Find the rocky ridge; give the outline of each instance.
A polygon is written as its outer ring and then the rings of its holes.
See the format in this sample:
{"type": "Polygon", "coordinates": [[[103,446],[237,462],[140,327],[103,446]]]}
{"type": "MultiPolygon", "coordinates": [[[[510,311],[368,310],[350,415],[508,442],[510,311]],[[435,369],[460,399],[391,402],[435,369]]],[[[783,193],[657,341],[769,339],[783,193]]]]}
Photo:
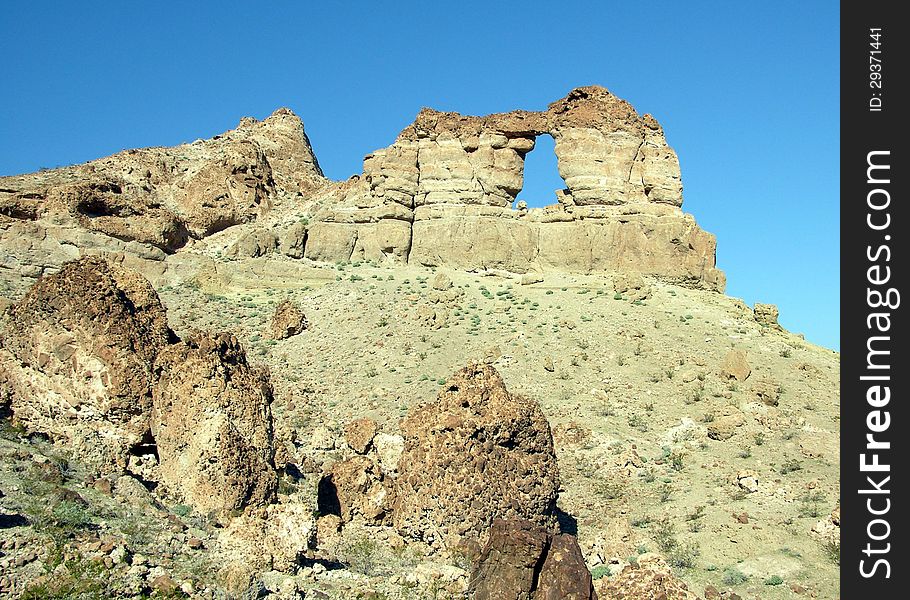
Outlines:
{"type": "Polygon", "coordinates": [[[682,211],[682,186],[678,160],[657,121],[649,115],[639,116],[630,104],[598,86],[577,88],[542,112],[520,111],[476,117],[423,109],[392,145],[366,156],[363,173],[341,183],[325,180],[299,118],[284,108],[261,122],[245,117],[237,128],[212,139],[174,147],[130,150],[86,164],[0,179],[0,278],[12,288],[85,253],[113,255],[149,277],[182,277],[181,266],[197,271],[200,257],[216,253],[239,258],[276,254],[325,262],[375,260],[473,270],[500,269],[518,273],[554,270],[583,273],[618,269],[643,273],[687,285],[723,291],[724,276],[715,266],[715,240],[682,211]],[[522,189],[524,160],[539,135],[551,135],[556,141],[557,164],[567,187],[557,191],[553,205],[530,209],[517,197],[522,189]]]}

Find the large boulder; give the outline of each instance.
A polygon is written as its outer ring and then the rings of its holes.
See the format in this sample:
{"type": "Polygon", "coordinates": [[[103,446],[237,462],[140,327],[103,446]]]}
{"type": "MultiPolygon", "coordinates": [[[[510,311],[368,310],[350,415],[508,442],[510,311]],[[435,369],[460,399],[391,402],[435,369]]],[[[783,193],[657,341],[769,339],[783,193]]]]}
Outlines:
{"type": "Polygon", "coordinates": [[[89,257],[65,264],[58,273],[39,279],[19,302],[9,307],[0,339],[0,383],[16,422],[31,431],[41,432],[64,443],[79,458],[97,469],[109,471],[125,468],[130,450],[146,441],[156,379],[152,366],[159,352],[176,339],[168,327],[165,310],[152,286],[141,276],[97,257],[89,257]]]}
{"type": "Polygon", "coordinates": [[[274,463],[275,447],[271,413],[272,391],[267,370],[249,366],[244,351],[234,336],[229,334],[196,333],[182,342],[169,346],[161,352],[155,365],[161,379],[155,388],[151,428],[160,458],[158,477],[168,490],[201,510],[228,512],[251,506],[262,506],[274,501],[277,487],[277,474],[274,463]]]}
{"type": "Polygon", "coordinates": [[[472,363],[454,374],[443,386],[436,401],[412,409],[401,423],[404,451],[399,461],[393,524],[405,535],[428,540],[464,537],[477,539],[486,534],[493,519],[520,518],[542,525],[553,525],[559,483],[558,470],[549,426],[537,402],[508,391],[498,372],[491,365],[472,363]]]}
{"type": "Polygon", "coordinates": [[[593,588],[591,575],[587,568],[576,538],[567,534],[554,534],[525,520],[495,520],[491,528],[489,538],[472,571],[468,590],[474,600],[593,600],[597,598],[593,588]]]}
{"type": "Polygon", "coordinates": [[[307,319],[300,307],[289,300],[285,300],[277,305],[270,324],[269,331],[269,336],[275,340],[283,340],[298,334],[307,329],[308,325],[307,319]]]}

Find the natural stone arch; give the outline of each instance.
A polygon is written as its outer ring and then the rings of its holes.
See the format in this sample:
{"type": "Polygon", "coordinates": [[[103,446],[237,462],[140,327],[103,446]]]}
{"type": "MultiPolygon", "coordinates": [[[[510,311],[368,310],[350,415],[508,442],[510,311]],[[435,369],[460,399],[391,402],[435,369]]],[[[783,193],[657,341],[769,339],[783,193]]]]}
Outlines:
{"type": "Polygon", "coordinates": [[[546,131],[535,136],[533,149],[524,155],[523,184],[513,208],[520,210],[531,208],[542,208],[548,205],[559,203],[566,197],[567,185],[559,172],[558,158],[555,152],[555,139],[546,131]]]}

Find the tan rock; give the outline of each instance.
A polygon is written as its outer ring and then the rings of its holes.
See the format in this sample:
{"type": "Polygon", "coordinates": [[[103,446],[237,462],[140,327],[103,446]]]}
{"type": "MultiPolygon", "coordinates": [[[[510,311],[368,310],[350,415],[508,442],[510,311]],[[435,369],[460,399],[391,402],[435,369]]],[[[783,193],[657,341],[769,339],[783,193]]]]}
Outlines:
{"type": "Polygon", "coordinates": [[[113,246],[135,255],[147,254],[150,247],[172,254],[191,239],[205,237],[235,225],[259,219],[276,205],[308,195],[326,183],[300,121],[290,110],[280,109],[263,122],[245,118],[237,128],[215,138],[171,148],[152,148],[126,151],[80,165],[25,175],[0,178],[0,214],[5,226],[27,227],[51,234],[32,238],[32,244],[0,243],[20,265],[22,275],[28,276],[27,264],[40,259],[39,268],[58,268],[63,261],[75,258],[67,247],[106,250],[113,246]],[[33,244],[40,244],[42,259],[36,257],[33,244]]]}
{"type": "Polygon", "coordinates": [[[398,435],[393,435],[380,432],[373,439],[373,445],[377,453],[380,465],[384,473],[397,473],[399,462],[404,450],[404,441],[402,436],[398,435]]]}
{"type": "Polygon", "coordinates": [[[743,381],[747,379],[751,373],[751,367],[748,361],[746,352],[740,349],[731,349],[726,355],[720,367],[720,373],[723,378],[739,381],[743,381]]]}
{"type": "Polygon", "coordinates": [[[365,454],[370,447],[377,432],[378,427],[374,420],[367,418],[361,418],[350,422],[345,428],[344,434],[345,440],[350,448],[359,454],[365,454]]]}
{"type": "Polygon", "coordinates": [[[476,117],[423,109],[392,145],[365,157],[363,176],[324,192],[324,209],[310,228],[306,256],[315,260],[387,259],[427,266],[445,266],[462,269],[496,269],[524,273],[555,269],[576,272],[631,269],[676,283],[723,290],[723,274],[714,267],[715,240],[681,212],[682,188],[677,157],[667,145],[660,127],[650,115],[639,116],[630,105],[597,86],[576,89],[541,113],[523,111],[476,117]],[[559,206],[543,209],[511,208],[523,183],[524,157],[540,133],[553,135],[559,170],[569,188],[558,193],[559,206]]]}
{"type": "Polygon", "coordinates": [[[631,272],[615,274],[613,281],[613,287],[615,292],[622,295],[626,299],[633,302],[645,300],[651,297],[652,291],[651,287],[640,274],[631,272]]]}
{"type": "Polygon", "coordinates": [[[350,459],[335,463],[319,482],[319,514],[337,514],[344,524],[358,517],[370,523],[381,523],[388,518],[394,500],[381,468],[370,458],[363,456],[356,456],[350,459]]]}
{"type": "Polygon", "coordinates": [[[602,600],[638,600],[642,599],[689,600],[699,600],[698,595],[690,591],[685,583],[675,575],[670,567],[663,558],[656,554],[647,553],[639,556],[635,563],[627,565],[617,574],[599,579],[595,582],[596,596],[602,600]]]}
{"type": "Polygon", "coordinates": [[[779,311],[777,305],[756,303],[753,310],[753,313],[755,321],[764,326],[776,329],[781,329],[778,323],[779,311]]]}
{"type": "Polygon", "coordinates": [[[781,392],[781,385],[771,378],[766,377],[756,380],[752,385],[752,392],[756,400],[767,406],[778,406],[781,392]]]}
{"type": "Polygon", "coordinates": [[[252,506],[264,506],[274,500],[277,486],[277,473],[273,462],[275,451],[271,414],[272,390],[266,370],[249,366],[245,353],[235,337],[228,334],[195,334],[182,342],[168,347],[158,357],[156,368],[160,373],[159,385],[155,389],[151,431],[156,442],[160,459],[159,478],[169,490],[199,509],[229,512],[252,506]]]}
{"type": "Polygon", "coordinates": [[[432,285],[432,289],[440,291],[446,291],[452,288],[453,284],[451,278],[444,273],[440,272],[435,275],[432,285]]]}
{"type": "Polygon", "coordinates": [[[558,487],[558,473],[549,425],[536,402],[509,393],[497,371],[489,365],[472,363],[452,376],[442,388],[436,401],[412,409],[401,425],[405,448],[399,464],[394,510],[394,524],[402,534],[417,538],[441,540],[441,536],[477,538],[484,535],[494,518],[524,518],[543,525],[551,525],[558,487]]]}
{"type": "Polygon", "coordinates": [[[741,427],[745,422],[745,417],[739,409],[731,405],[729,405],[719,410],[707,427],[707,433],[709,438],[719,441],[724,441],[730,439],[736,432],[737,428],[741,427]]]}
{"type": "MultiPolygon", "coordinates": [[[[213,551],[214,556],[223,564],[222,577],[238,578],[241,583],[245,576],[273,569],[283,571],[291,570],[305,553],[315,547],[317,527],[313,516],[315,507],[300,495],[295,495],[286,503],[269,505],[259,514],[244,514],[235,518],[219,532],[213,551]]],[[[242,594],[247,588],[241,584],[237,586],[242,594]]]]}
{"type": "Polygon", "coordinates": [[[0,345],[0,383],[9,401],[14,421],[29,430],[45,433],[66,444],[75,455],[94,467],[107,471],[125,468],[130,450],[144,442],[149,430],[149,417],[152,407],[152,390],[156,383],[152,365],[158,354],[175,337],[168,327],[165,311],[151,285],[141,276],[96,257],[91,257],[65,264],[59,273],[41,278],[20,301],[10,307],[6,315],[0,345]]]}
{"type": "Polygon", "coordinates": [[[228,248],[226,255],[229,257],[240,258],[254,258],[266,255],[274,251],[278,248],[278,239],[274,234],[267,230],[259,228],[255,228],[244,234],[228,248]]]}
{"type": "Polygon", "coordinates": [[[759,474],[753,470],[748,469],[744,470],[740,470],[736,476],[736,482],[739,487],[749,493],[753,493],[759,491],[759,474]]]}
{"type": "Polygon", "coordinates": [[[414,313],[414,317],[420,325],[434,329],[441,329],[447,326],[449,318],[449,309],[437,306],[420,305],[414,313]]]}
{"type": "Polygon", "coordinates": [[[271,339],[278,340],[286,339],[299,334],[308,328],[308,320],[302,311],[299,306],[288,300],[285,300],[277,305],[270,324],[269,335],[271,339]]]}

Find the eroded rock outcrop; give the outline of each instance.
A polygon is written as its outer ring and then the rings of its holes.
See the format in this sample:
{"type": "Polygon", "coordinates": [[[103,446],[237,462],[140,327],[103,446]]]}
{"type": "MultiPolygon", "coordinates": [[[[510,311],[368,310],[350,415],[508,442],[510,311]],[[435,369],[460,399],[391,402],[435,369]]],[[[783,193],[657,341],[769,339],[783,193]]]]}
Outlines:
{"type": "Polygon", "coordinates": [[[270,404],[273,396],[267,372],[250,366],[237,340],[228,334],[195,334],[182,341],[169,329],[164,308],[150,283],[138,274],[95,256],[64,264],[58,273],[40,278],[20,301],[12,305],[4,316],[0,349],[0,402],[9,405],[14,421],[31,431],[40,432],[67,446],[77,458],[100,473],[129,473],[160,484],[200,510],[229,511],[271,503],[277,486],[270,404]]]}
{"type": "Polygon", "coordinates": [[[266,505],[274,499],[277,486],[277,475],[274,465],[275,451],[271,413],[272,391],[267,371],[248,365],[245,353],[233,335],[198,333],[163,350],[155,363],[161,379],[155,388],[151,432],[156,442],[160,459],[159,478],[167,488],[202,510],[231,511],[246,507],[266,505]]]}
{"type": "Polygon", "coordinates": [[[285,108],[261,122],[245,117],[237,128],[212,139],[170,148],[131,150],[81,165],[0,180],[0,278],[36,277],[91,249],[141,258],[139,265],[150,273],[162,269],[146,261],[171,263],[174,254],[228,228],[244,224],[220,249],[229,256],[255,258],[278,251],[285,256],[320,261],[377,260],[474,270],[497,269],[521,273],[555,270],[573,272],[632,271],[685,285],[722,291],[725,277],[715,266],[715,239],[681,211],[682,187],[678,160],[657,121],[597,85],[575,89],[540,113],[522,110],[479,117],[423,109],[392,145],[367,155],[362,174],[340,183],[324,179],[299,118],[285,108]],[[548,207],[531,209],[518,197],[523,185],[524,160],[541,134],[553,136],[559,172],[566,184],[548,207]]]}
{"type": "Polygon", "coordinates": [[[518,272],[546,269],[573,271],[632,270],[679,283],[719,290],[724,286],[723,274],[715,268],[715,238],[698,228],[691,216],[681,213],[682,187],[678,161],[656,120],[649,115],[639,116],[630,105],[599,86],[579,88],[541,112],[517,111],[478,117],[422,109],[413,124],[404,129],[392,146],[366,156],[363,174],[327,192],[308,234],[306,256],[318,260],[389,259],[429,266],[446,266],[468,269],[502,269],[518,272]],[[557,203],[542,209],[512,208],[523,185],[524,156],[533,149],[537,135],[553,135],[559,170],[568,187],[556,193],[557,203]]]}
{"type": "Polygon", "coordinates": [[[95,256],[66,264],[60,272],[40,279],[21,300],[10,307],[5,320],[0,351],[0,387],[8,398],[15,422],[32,431],[41,432],[64,441],[80,459],[97,468],[109,470],[125,468],[130,449],[142,443],[147,432],[156,378],[152,366],[159,352],[176,339],[167,324],[165,310],[152,286],[140,276],[95,256]]]}
{"type": "Polygon", "coordinates": [[[491,365],[472,363],[456,373],[446,382],[435,401],[413,409],[401,423],[404,451],[398,463],[393,517],[396,528],[405,535],[428,540],[445,541],[449,538],[478,538],[485,535],[494,518],[519,518],[552,527],[558,488],[558,472],[550,428],[537,403],[507,390],[498,372],[491,365]]]}
{"type": "Polygon", "coordinates": [[[90,249],[125,253],[159,261],[194,239],[200,239],[230,227],[259,219],[275,206],[307,198],[326,183],[299,118],[287,109],[280,109],[263,121],[244,117],[237,128],[212,139],[174,147],[129,150],[88,163],[26,175],[0,178],[0,247],[4,248],[0,268],[18,276],[37,277],[90,249]]]}
{"type": "Polygon", "coordinates": [[[591,575],[586,566],[576,537],[566,534],[554,534],[525,520],[495,520],[490,530],[489,538],[474,567],[470,578],[468,592],[473,600],[595,600],[597,596],[594,591],[591,575]]]}

